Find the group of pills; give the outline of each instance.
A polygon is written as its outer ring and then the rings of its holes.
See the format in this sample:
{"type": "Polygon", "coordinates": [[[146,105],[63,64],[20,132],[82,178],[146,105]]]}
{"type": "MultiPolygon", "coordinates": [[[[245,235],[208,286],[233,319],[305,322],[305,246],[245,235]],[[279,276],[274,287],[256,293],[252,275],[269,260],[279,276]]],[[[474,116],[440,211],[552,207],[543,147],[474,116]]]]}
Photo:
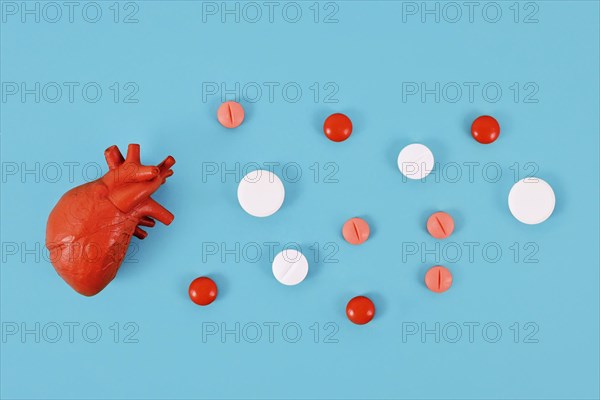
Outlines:
{"type": "MultiPolygon", "coordinates": [[[[254,217],[267,217],[278,211],[285,200],[285,188],[281,180],[274,173],[264,170],[257,170],[248,174],[240,181],[237,192],[238,200],[243,210],[254,217]]],[[[529,177],[516,182],[511,189],[508,198],[509,209],[516,219],[527,224],[537,224],[543,222],[552,214],[555,204],[554,192],[548,183],[539,178],[529,177]]],[[[296,285],[303,281],[308,274],[309,266],[307,259],[300,251],[293,249],[286,249],[275,256],[272,263],[272,272],[277,281],[285,285],[296,285]]],[[[428,147],[419,143],[414,143],[404,147],[400,152],[397,160],[399,171],[409,179],[423,179],[434,169],[434,155],[428,147]]],[[[325,136],[332,141],[337,142],[345,141],[351,136],[353,127],[350,119],[345,114],[337,113],[329,116],[324,122],[323,129],[325,136]]],[[[371,321],[375,314],[375,304],[366,296],[356,296],[347,303],[346,312],[348,319],[354,323],[362,325],[371,321]]],[[[481,116],[473,121],[471,128],[472,137],[481,144],[490,144],[497,140],[500,133],[500,127],[496,119],[490,116],[481,116]]],[[[217,297],[218,289],[214,281],[207,277],[199,277],[190,283],[189,296],[193,302],[203,306],[212,303],[217,297]]],[[[426,223],[427,230],[434,239],[446,239],[454,232],[454,219],[446,212],[436,212],[429,217],[426,223]]],[[[342,227],[342,236],[350,244],[359,245],[367,241],[370,235],[370,225],[363,219],[355,217],[346,221],[342,227]]],[[[449,269],[437,264],[429,269],[425,276],[425,285],[431,291],[441,293],[446,291],[452,286],[452,275],[449,269]]],[[[226,128],[237,128],[244,121],[244,109],[238,102],[228,101],[220,106],[217,113],[218,121],[226,128]]]]}

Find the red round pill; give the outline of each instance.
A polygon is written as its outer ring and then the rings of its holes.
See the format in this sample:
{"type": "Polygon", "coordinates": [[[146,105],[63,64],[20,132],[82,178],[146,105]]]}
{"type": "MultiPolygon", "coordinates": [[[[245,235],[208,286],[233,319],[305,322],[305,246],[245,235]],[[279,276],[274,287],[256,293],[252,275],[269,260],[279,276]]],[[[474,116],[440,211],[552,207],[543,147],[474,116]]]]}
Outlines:
{"type": "Polygon", "coordinates": [[[436,212],[429,217],[427,223],[427,229],[431,236],[437,239],[444,239],[450,236],[454,229],[454,222],[451,216],[444,212],[436,212]]]}
{"type": "Polygon", "coordinates": [[[499,137],[500,131],[500,127],[498,121],[494,118],[490,116],[485,115],[479,117],[474,120],[471,127],[471,132],[474,139],[483,144],[489,144],[495,141],[499,137]]]}
{"type": "Polygon", "coordinates": [[[234,101],[229,101],[222,103],[217,112],[217,116],[218,120],[224,127],[229,128],[235,128],[241,125],[244,119],[245,113],[243,107],[238,103],[234,101]]]}
{"type": "Polygon", "coordinates": [[[428,288],[432,291],[437,293],[441,293],[447,291],[451,287],[452,283],[452,275],[450,271],[446,268],[441,266],[433,266],[426,274],[425,279],[425,283],[428,288]]]}
{"type": "Polygon", "coordinates": [[[216,299],[218,292],[217,286],[213,280],[207,277],[200,277],[193,280],[190,285],[188,293],[191,300],[196,304],[203,306],[210,304],[216,299]]]}
{"type": "Polygon", "coordinates": [[[343,226],[342,233],[345,240],[351,244],[356,245],[364,243],[369,237],[370,233],[370,228],[367,222],[360,218],[350,218],[343,226]]]}
{"type": "Polygon", "coordinates": [[[362,325],[367,323],[371,321],[375,314],[375,307],[373,302],[368,298],[364,296],[358,296],[351,299],[348,303],[346,308],[346,312],[348,319],[352,322],[356,324],[362,325]]]}
{"type": "Polygon", "coordinates": [[[325,120],[323,128],[325,135],[331,140],[335,142],[340,142],[344,141],[349,138],[352,132],[352,123],[350,119],[345,115],[340,113],[336,113],[331,115],[325,120]]]}

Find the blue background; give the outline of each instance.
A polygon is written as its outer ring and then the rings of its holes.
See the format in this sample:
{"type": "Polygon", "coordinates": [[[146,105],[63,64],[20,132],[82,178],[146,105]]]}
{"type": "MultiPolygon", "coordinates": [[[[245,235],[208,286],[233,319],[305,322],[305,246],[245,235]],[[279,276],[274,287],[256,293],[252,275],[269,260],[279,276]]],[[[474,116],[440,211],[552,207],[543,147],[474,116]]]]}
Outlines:
{"type": "Polygon", "coordinates": [[[302,16],[296,24],[282,18],[280,2],[271,23],[265,13],[257,23],[204,14],[202,1],[143,1],[131,6],[121,2],[118,23],[114,22],[113,2],[98,2],[104,14],[98,23],[85,22],[78,7],[71,24],[65,15],[55,23],[4,13],[1,31],[1,76],[3,91],[1,126],[2,183],[1,354],[1,397],[13,398],[599,398],[599,7],[596,1],[520,3],[517,23],[512,2],[498,2],[503,15],[496,24],[483,19],[481,2],[470,23],[466,10],[456,23],[428,16],[402,14],[411,5],[393,1],[320,3],[319,23],[314,23],[314,2],[301,2],[302,16]],[[115,279],[102,293],[90,299],[76,294],[57,275],[42,253],[47,215],[63,192],[98,175],[94,167],[83,173],[85,163],[104,166],[103,149],[116,143],[124,152],[128,143],[141,143],[144,163],[157,163],[170,153],[176,158],[175,174],[154,197],[177,216],[171,227],[158,224],[136,248],[115,279]],[[243,213],[236,200],[236,176],[205,175],[212,162],[230,169],[277,161],[276,174],[286,162],[301,166],[302,178],[284,180],[287,197],[281,211],[261,220],[243,213]],[[437,261],[429,254],[406,255],[407,242],[434,248],[436,242],[424,229],[428,214],[443,209],[455,216],[457,228],[450,241],[465,249],[464,242],[479,243],[473,261],[464,253],[454,262],[443,256],[440,262],[453,271],[454,287],[440,296],[426,290],[423,275],[437,261]],[[514,181],[514,163],[522,178],[527,161],[538,167],[536,175],[551,183],[558,202],[552,218],[537,227],[520,224],[508,211],[507,196],[514,181]],[[396,157],[402,146],[414,142],[426,143],[437,157],[439,173],[453,163],[480,162],[471,182],[462,166],[462,178],[405,182],[396,167],[396,157]],[[296,287],[281,286],[272,276],[265,242],[299,243],[311,262],[308,279],[296,287]],[[262,96],[240,93],[248,117],[236,131],[223,129],[214,118],[222,96],[203,94],[203,82],[262,86],[262,96]],[[403,82],[479,84],[471,102],[465,89],[460,99],[409,96],[403,101],[403,82]],[[7,81],[21,84],[78,82],[72,103],[65,92],[55,104],[46,97],[7,95],[7,81]],[[353,136],[343,144],[327,141],[320,130],[325,116],[337,111],[350,115],[354,124],[353,136]],[[210,275],[220,287],[218,300],[202,309],[187,299],[188,282],[199,275],[210,275]],[[345,318],[345,302],[359,293],[372,297],[378,314],[368,326],[354,326],[345,318]],[[494,145],[480,145],[469,136],[470,122],[479,114],[496,115],[503,131],[494,145]],[[372,237],[363,246],[351,247],[340,238],[343,221],[360,215],[371,223],[372,237]],[[255,262],[223,253],[207,255],[206,243],[224,243],[227,248],[257,243],[264,253],[255,262]],[[456,343],[451,329],[437,343],[433,334],[407,336],[407,328],[461,325],[463,334],[456,343]],[[234,334],[206,336],[206,328],[223,325],[228,329],[249,327],[237,343],[234,334]],[[96,103],[84,100],[80,88],[94,81],[104,90],[96,103]],[[293,344],[280,331],[287,322],[302,327],[302,337],[293,344]],[[89,322],[101,327],[103,336],[93,344],[80,331],[89,322]],[[481,87],[493,81],[503,89],[499,101],[483,97],[481,87]],[[482,257],[481,248],[493,242],[503,251],[496,263],[482,257]],[[280,88],[291,82],[303,90],[297,103],[283,96],[280,88]],[[497,182],[482,178],[482,166],[498,164],[502,174],[497,182]],[[492,344],[481,330],[489,322],[502,329],[502,337],[492,344]],[[51,167],[66,162],[78,163],[71,183],[65,166],[57,180],[51,167]],[[43,336],[8,334],[23,323],[43,336]],[[328,162],[336,167],[335,182],[324,182],[328,162]],[[53,322],[63,327],[61,338],[50,344],[53,322]],[[254,337],[253,322],[264,328],[257,344],[246,339],[254,337]],[[71,344],[64,323],[79,323],[71,344]],[[268,340],[267,322],[278,323],[272,343],[268,340]],[[537,263],[523,262],[533,242],[537,263]],[[471,342],[464,323],[479,323],[471,342]],[[270,100],[264,81],[279,84],[270,100]],[[121,91],[115,103],[110,87],[117,81],[121,91]],[[137,103],[123,102],[135,86],[137,103]],[[22,168],[37,168],[40,173],[21,176],[22,168]],[[335,11],[336,22],[324,24],[325,15],[335,11]],[[518,99],[509,87],[516,81],[521,88],[518,99]],[[312,86],[316,81],[321,90],[315,102],[312,86]],[[122,23],[132,11],[138,23],[122,23]],[[310,326],[319,323],[317,344],[310,326]],[[337,264],[324,259],[334,249],[337,264]],[[519,339],[515,341],[513,323],[519,323],[519,339]],[[114,323],[119,323],[119,338],[114,342],[114,323]],[[510,245],[521,248],[516,261],[510,245]],[[532,11],[537,22],[522,20],[532,11]],[[337,328],[331,344],[324,337],[337,328]],[[313,163],[321,172],[315,184],[313,163]],[[317,259],[310,245],[321,248],[317,259]]]}

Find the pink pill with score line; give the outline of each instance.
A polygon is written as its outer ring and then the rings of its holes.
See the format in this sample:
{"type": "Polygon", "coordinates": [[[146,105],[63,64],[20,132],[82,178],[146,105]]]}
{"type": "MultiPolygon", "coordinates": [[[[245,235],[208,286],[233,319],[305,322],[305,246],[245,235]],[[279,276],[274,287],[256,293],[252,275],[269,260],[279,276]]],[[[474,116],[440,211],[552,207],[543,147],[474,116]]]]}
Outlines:
{"type": "Polygon", "coordinates": [[[370,233],[370,228],[367,222],[360,218],[355,218],[350,219],[343,225],[342,234],[345,240],[349,243],[354,245],[358,245],[366,242],[369,237],[370,233]]]}
{"type": "Polygon", "coordinates": [[[232,101],[229,101],[222,103],[217,112],[217,116],[218,120],[224,127],[229,128],[235,128],[241,125],[244,119],[245,113],[243,107],[239,103],[232,101]]]}
{"type": "Polygon", "coordinates": [[[437,239],[444,239],[450,236],[454,229],[454,222],[452,217],[448,214],[444,212],[436,212],[430,216],[427,222],[427,229],[431,236],[437,239]]]}

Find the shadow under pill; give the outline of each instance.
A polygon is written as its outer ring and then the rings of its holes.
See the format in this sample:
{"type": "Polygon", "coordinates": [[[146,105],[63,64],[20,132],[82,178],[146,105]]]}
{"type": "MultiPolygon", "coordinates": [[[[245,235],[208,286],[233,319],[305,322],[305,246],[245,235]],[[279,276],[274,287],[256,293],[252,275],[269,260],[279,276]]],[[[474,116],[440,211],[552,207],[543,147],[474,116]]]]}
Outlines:
{"type": "Polygon", "coordinates": [[[245,101],[239,101],[240,105],[243,107],[244,111],[244,118],[242,123],[238,128],[238,129],[244,126],[244,124],[249,123],[247,122],[252,122],[253,114],[253,110],[249,103],[245,101]]]}
{"type": "Polygon", "coordinates": [[[546,181],[551,187],[554,193],[555,197],[555,206],[554,210],[552,214],[548,219],[548,220],[552,218],[555,214],[560,216],[564,211],[568,203],[568,191],[564,189],[561,179],[556,175],[551,173],[549,174],[543,174],[540,178],[546,181]]]}
{"type": "MultiPolygon", "coordinates": [[[[360,214],[355,217],[362,219],[367,222],[367,223],[369,227],[369,237],[366,242],[368,242],[376,236],[377,232],[377,227],[375,223],[374,225],[374,218],[367,214],[360,214]]],[[[345,240],[344,239],[342,234],[340,230],[339,237],[341,240],[345,240]]]]}
{"type": "Polygon", "coordinates": [[[324,253],[322,246],[318,244],[319,248],[315,249],[315,243],[300,243],[301,252],[307,260],[309,267],[309,271],[306,280],[310,280],[315,279],[320,274],[322,261],[323,257],[326,257],[326,253],[324,253]]]}
{"type": "Polygon", "coordinates": [[[356,132],[364,132],[366,128],[365,120],[364,118],[364,114],[361,109],[355,108],[345,108],[335,112],[344,114],[351,120],[352,124],[352,130],[353,134],[356,132]]]}
{"type": "Polygon", "coordinates": [[[217,288],[218,292],[216,301],[223,297],[226,297],[229,292],[229,283],[227,279],[224,274],[220,273],[216,273],[214,274],[207,274],[206,276],[214,281],[217,286],[217,288]]]}
{"type": "Polygon", "coordinates": [[[298,178],[292,177],[292,182],[288,182],[288,181],[284,176],[280,177],[284,185],[285,190],[285,194],[284,201],[281,208],[286,208],[294,205],[302,189],[302,180],[301,178],[294,182],[298,178]]]}
{"type": "Polygon", "coordinates": [[[454,230],[451,236],[450,237],[455,234],[460,233],[462,229],[464,226],[464,221],[465,221],[463,212],[456,208],[453,207],[446,210],[441,210],[447,212],[452,218],[454,222],[454,230]]]}
{"type": "MultiPolygon", "coordinates": [[[[434,166],[432,172],[440,174],[440,166],[444,161],[443,159],[447,152],[447,144],[436,137],[428,136],[422,136],[414,143],[420,143],[424,145],[429,148],[433,155],[434,159],[434,166]]],[[[434,176],[424,178],[427,183],[428,179],[434,178],[434,176]]],[[[432,180],[435,182],[435,179],[432,180]]]]}
{"type": "Polygon", "coordinates": [[[386,314],[388,310],[388,305],[387,301],[384,296],[379,293],[375,292],[368,292],[362,295],[369,298],[374,303],[375,307],[375,314],[374,321],[386,314]]]}

